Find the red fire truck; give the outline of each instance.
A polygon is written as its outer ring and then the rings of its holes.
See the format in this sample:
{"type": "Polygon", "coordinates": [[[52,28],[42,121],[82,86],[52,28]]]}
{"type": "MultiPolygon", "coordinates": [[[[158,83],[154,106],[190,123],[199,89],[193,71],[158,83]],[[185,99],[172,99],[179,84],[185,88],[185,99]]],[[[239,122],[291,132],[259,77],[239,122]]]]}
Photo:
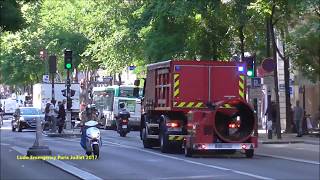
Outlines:
{"type": "Polygon", "coordinates": [[[159,145],[162,152],[168,152],[185,149],[185,156],[192,156],[195,152],[205,151],[222,151],[220,150],[232,151],[241,150],[248,157],[252,157],[254,150],[257,146],[257,137],[253,136],[254,128],[256,127],[253,109],[245,100],[246,79],[245,64],[237,62],[207,61],[191,61],[187,60],[179,61],[172,60],[147,65],[147,76],[144,83],[144,88],[143,109],[141,119],[141,129],[140,133],[141,139],[145,148],[151,148],[159,145]]]}

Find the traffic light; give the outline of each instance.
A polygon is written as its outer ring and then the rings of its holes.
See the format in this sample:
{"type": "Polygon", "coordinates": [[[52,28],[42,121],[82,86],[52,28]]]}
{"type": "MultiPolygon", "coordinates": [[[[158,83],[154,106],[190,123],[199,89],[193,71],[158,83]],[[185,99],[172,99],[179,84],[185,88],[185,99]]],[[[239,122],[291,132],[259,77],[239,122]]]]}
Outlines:
{"type": "Polygon", "coordinates": [[[72,63],[72,51],[70,50],[65,50],[64,53],[64,68],[68,70],[71,70],[73,68],[72,63]]]}
{"type": "Polygon", "coordinates": [[[50,56],[49,57],[49,72],[52,73],[56,73],[57,69],[56,56],[52,55],[50,56]]]}
{"type": "Polygon", "coordinates": [[[62,90],[61,91],[63,96],[66,97],[67,97],[67,91],[68,90],[64,89],[62,90]]]}
{"type": "Polygon", "coordinates": [[[251,78],[253,78],[255,73],[254,70],[254,66],[255,62],[254,61],[255,57],[254,56],[250,56],[248,57],[244,57],[244,61],[246,62],[247,66],[247,76],[251,78]]]}

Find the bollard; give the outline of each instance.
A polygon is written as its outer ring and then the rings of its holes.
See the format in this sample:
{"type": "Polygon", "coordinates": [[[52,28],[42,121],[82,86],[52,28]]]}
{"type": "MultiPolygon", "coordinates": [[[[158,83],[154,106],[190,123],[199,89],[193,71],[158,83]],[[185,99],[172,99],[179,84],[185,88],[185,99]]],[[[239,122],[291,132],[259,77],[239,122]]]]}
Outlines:
{"type": "Polygon", "coordinates": [[[36,138],[34,143],[32,147],[29,148],[27,152],[27,156],[48,156],[52,154],[52,153],[48,146],[45,146],[42,141],[42,136],[41,119],[39,118],[37,118],[36,123],[36,138]]]}
{"type": "Polygon", "coordinates": [[[272,121],[267,121],[267,129],[268,139],[272,139],[272,121]]]}

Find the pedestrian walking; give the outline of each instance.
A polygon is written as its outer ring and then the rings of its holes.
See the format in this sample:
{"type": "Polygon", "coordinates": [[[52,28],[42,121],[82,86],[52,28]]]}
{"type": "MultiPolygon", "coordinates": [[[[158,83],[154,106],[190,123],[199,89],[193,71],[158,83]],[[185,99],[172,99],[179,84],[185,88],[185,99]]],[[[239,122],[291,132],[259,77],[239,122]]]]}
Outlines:
{"type": "Polygon", "coordinates": [[[265,115],[267,115],[267,122],[268,138],[271,139],[272,139],[272,132],[276,132],[276,126],[275,128],[276,122],[276,110],[275,103],[272,101],[269,105],[268,103],[268,107],[266,111],[265,115]]]}
{"type": "Polygon", "coordinates": [[[58,128],[58,133],[61,134],[65,123],[65,115],[66,117],[65,106],[64,108],[65,104],[65,101],[63,101],[63,102],[59,104],[58,119],[58,124],[59,130],[58,128]]]}
{"type": "Polygon", "coordinates": [[[318,110],[315,114],[313,118],[313,122],[312,120],[313,123],[313,126],[315,130],[319,130],[320,126],[320,107],[319,105],[318,110]]]}
{"type": "Polygon", "coordinates": [[[56,126],[57,122],[56,117],[57,119],[57,110],[55,106],[56,102],[55,100],[51,100],[51,103],[49,107],[49,111],[48,115],[51,122],[51,132],[55,133],[56,131],[56,126]]]}
{"type": "Polygon", "coordinates": [[[294,108],[294,116],[293,116],[297,132],[297,137],[302,137],[302,126],[304,115],[304,111],[302,107],[300,107],[300,105],[299,101],[296,101],[296,106],[294,108]]]}

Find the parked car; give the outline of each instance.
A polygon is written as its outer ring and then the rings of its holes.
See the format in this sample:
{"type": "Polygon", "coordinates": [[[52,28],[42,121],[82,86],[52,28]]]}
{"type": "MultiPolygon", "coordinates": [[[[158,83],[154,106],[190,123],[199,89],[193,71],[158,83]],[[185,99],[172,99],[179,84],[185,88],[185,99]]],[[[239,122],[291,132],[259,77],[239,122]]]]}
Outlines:
{"type": "Polygon", "coordinates": [[[36,123],[38,119],[42,122],[44,121],[44,114],[42,114],[41,110],[37,108],[33,107],[20,107],[16,109],[13,115],[12,123],[12,131],[15,131],[16,129],[20,132],[24,129],[35,129],[36,127],[36,123]]]}

